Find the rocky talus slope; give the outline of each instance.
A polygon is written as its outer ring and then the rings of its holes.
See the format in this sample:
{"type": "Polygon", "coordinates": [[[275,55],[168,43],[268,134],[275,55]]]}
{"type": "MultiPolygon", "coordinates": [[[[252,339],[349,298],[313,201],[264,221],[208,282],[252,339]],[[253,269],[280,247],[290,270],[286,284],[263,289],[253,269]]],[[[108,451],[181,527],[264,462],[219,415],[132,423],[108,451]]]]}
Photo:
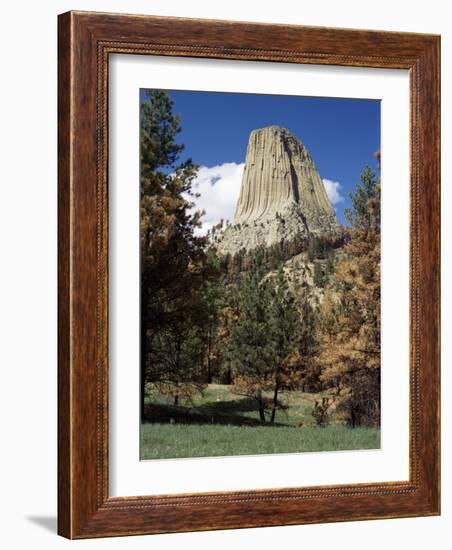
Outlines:
{"type": "Polygon", "coordinates": [[[234,254],[243,249],[249,251],[259,246],[269,246],[282,240],[289,241],[301,236],[306,237],[310,234],[325,234],[337,232],[339,225],[326,193],[324,185],[309,153],[305,146],[287,129],[277,126],[272,126],[255,130],[250,134],[240,195],[233,222],[215,236],[217,248],[220,254],[234,254]]]}

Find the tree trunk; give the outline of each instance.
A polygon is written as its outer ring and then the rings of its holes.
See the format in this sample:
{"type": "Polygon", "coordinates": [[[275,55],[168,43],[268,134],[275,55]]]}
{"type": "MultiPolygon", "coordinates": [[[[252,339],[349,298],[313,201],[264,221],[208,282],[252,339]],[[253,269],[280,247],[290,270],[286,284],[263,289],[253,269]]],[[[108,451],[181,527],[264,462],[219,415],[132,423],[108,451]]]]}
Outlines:
{"type": "Polygon", "coordinates": [[[260,420],[262,423],[266,423],[265,412],[264,404],[261,394],[259,394],[258,399],[258,403],[260,420]]]}
{"type": "Polygon", "coordinates": [[[351,411],[351,427],[354,428],[356,427],[356,416],[354,406],[352,406],[351,411]]]}
{"type": "Polygon", "coordinates": [[[210,329],[208,333],[207,358],[207,383],[210,384],[212,383],[211,362],[211,346],[212,348],[210,329]]]}
{"type": "Polygon", "coordinates": [[[273,398],[273,402],[271,414],[271,418],[270,423],[273,424],[274,424],[275,417],[276,413],[277,406],[278,400],[277,402],[278,394],[278,389],[279,391],[278,385],[276,385],[274,391],[273,398]]]}
{"type": "Polygon", "coordinates": [[[231,385],[232,383],[232,371],[230,366],[228,366],[227,375],[227,385],[231,385]]]}
{"type": "Polygon", "coordinates": [[[207,359],[207,383],[210,384],[212,383],[211,367],[210,356],[208,356],[207,359]]]}
{"type": "Polygon", "coordinates": [[[178,406],[179,402],[179,395],[177,394],[175,394],[174,399],[174,406],[178,406]]]}
{"type": "Polygon", "coordinates": [[[146,366],[147,344],[147,337],[146,339],[147,329],[146,331],[147,323],[144,315],[142,314],[140,329],[140,413],[141,421],[145,421],[145,395],[146,373],[146,366]]]}
{"type": "Polygon", "coordinates": [[[145,421],[145,402],[146,369],[148,348],[147,335],[147,331],[149,322],[148,297],[148,277],[143,269],[143,264],[140,262],[140,332],[140,415],[141,421],[145,421]]]}

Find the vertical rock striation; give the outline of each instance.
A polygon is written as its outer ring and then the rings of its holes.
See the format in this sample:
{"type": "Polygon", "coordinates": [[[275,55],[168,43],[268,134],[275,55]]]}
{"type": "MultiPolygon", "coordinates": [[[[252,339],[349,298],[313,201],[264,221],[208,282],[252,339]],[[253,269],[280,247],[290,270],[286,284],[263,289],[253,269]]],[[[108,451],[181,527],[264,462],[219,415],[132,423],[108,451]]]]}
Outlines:
{"type": "Polygon", "coordinates": [[[277,126],[272,126],[255,130],[250,134],[240,195],[233,222],[218,238],[217,245],[219,252],[234,254],[241,249],[250,250],[261,245],[268,246],[282,240],[290,240],[301,235],[318,234],[335,232],[338,227],[337,219],[328,199],[323,183],[312,159],[305,146],[287,129],[277,126]]]}

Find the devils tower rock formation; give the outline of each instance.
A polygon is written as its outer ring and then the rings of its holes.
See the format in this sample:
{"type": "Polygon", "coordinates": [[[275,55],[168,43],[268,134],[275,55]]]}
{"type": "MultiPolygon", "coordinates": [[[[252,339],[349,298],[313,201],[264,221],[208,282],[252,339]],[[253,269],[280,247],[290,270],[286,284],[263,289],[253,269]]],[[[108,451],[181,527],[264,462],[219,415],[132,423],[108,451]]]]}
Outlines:
{"type": "Polygon", "coordinates": [[[255,130],[250,134],[240,195],[237,205],[234,220],[219,237],[216,244],[219,252],[223,254],[234,254],[243,248],[248,251],[261,245],[269,246],[282,240],[289,241],[300,236],[306,237],[310,234],[321,234],[334,233],[339,227],[334,211],[330,204],[321,178],[309,153],[303,144],[288,130],[278,126],[272,126],[255,130]]]}

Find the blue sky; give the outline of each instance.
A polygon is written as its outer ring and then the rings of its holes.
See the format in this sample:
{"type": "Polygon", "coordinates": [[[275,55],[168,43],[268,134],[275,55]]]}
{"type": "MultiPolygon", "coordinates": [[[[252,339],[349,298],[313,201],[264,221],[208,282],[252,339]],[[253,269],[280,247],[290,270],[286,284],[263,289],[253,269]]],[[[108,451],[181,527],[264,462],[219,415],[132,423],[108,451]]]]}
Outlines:
{"type": "Polygon", "coordinates": [[[186,146],[182,158],[190,157],[196,163],[202,166],[197,184],[198,190],[204,197],[198,206],[206,209],[207,224],[211,225],[220,216],[226,219],[232,218],[245,158],[249,134],[253,129],[273,125],[278,125],[288,128],[308,149],[326,186],[340,221],[344,224],[343,209],[350,205],[349,192],[353,190],[366,163],[376,170],[375,152],[380,148],[380,104],[379,100],[305,97],[187,91],[171,91],[170,96],[174,103],[174,111],[180,115],[182,131],[178,135],[178,141],[186,146]]]}

